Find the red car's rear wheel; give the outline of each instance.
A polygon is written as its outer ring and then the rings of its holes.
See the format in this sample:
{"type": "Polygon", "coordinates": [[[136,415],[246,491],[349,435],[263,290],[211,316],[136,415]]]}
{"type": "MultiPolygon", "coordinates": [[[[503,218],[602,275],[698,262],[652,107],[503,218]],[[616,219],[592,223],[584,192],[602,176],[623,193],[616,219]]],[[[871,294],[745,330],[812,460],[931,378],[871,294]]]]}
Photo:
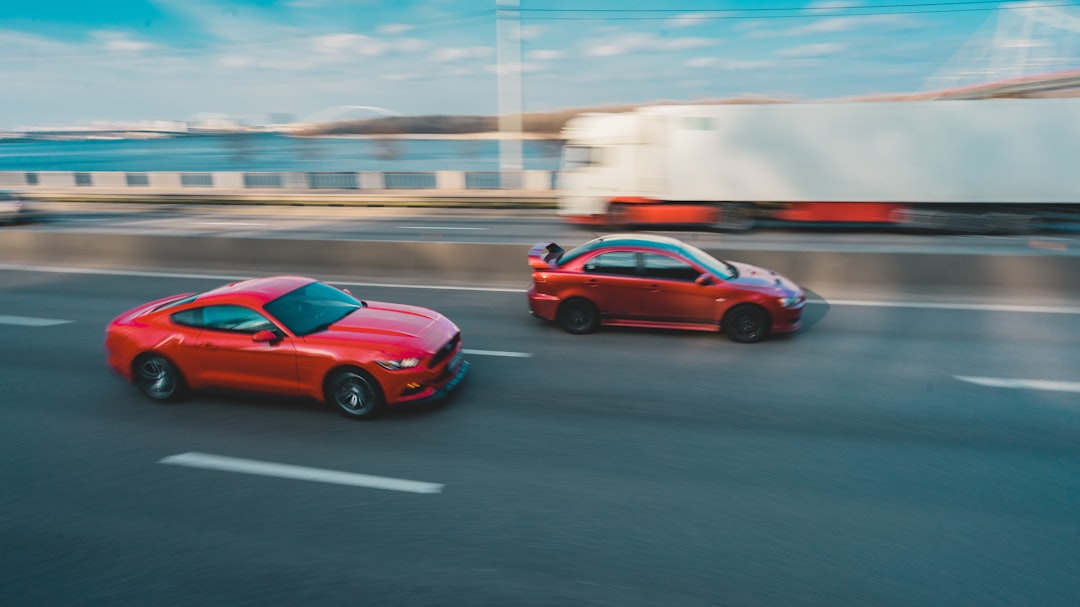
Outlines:
{"type": "Polygon", "coordinates": [[[557,314],[557,321],[564,330],[572,334],[586,334],[594,332],[599,325],[599,314],[594,303],[582,298],[573,298],[564,302],[559,306],[557,314]]]}
{"type": "Polygon", "coordinates": [[[179,370],[173,363],[163,356],[158,354],[144,354],[137,358],[133,366],[135,384],[145,395],[154,400],[163,402],[173,400],[181,396],[185,386],[183,377],[179,370]]]}

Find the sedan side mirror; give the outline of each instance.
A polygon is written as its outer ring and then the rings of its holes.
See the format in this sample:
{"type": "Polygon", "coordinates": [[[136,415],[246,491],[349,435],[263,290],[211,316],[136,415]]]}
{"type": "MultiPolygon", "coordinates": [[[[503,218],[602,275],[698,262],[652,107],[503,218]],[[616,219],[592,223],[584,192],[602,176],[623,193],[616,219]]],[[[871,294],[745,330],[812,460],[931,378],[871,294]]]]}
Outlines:
{"type": "Polygon", "coordinates": [[[255,331],[252,337],[253,342],[260,343],[273,343],[281,340],[283,336],[272,330],[264,330],[255,331]]]}
{"type": "Polygon", "coordinates": [[[714,283],[714,279],[709,273],[703,273],[695,279],[695,283],[700,286],[706,286],[710,285],[714,283]]]}

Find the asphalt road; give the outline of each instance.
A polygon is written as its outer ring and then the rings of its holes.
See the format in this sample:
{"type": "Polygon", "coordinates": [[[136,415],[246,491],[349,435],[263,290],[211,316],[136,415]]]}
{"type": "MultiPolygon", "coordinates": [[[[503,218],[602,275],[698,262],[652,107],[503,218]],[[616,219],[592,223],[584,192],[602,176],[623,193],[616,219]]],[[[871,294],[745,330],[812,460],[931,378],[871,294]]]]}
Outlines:
{"type": "MultiPolygon", "coordinates": [[[[548,210],[378,208],[205,205],[160,205],[93,203],[39,203],[45,221],[18,229],[127,234],[148,234],[312,239],[533,244],[539,240],[553,240],[565,245],[575,245],[607,232],[569,225],[548,210]]],[[[703,247],[723,247],[729,249],[795,251],[863,251],[929,253],[956,253],[969,252],[1005,254],[1051,252],[1058,254],[1080,255],[1080,234],[1063,232],[1050,234],[990,236],[923,234],[883,229],[814,229],[804,227],[784,229],[759,229],[746,233],[727,233],[689,229],[653,231],[670,234],[703,247]]]]}
{"type": "Polygon", "coordinates": [[[527,316],[523,293],[353,287],[358,297],[434,306],[461,325],[467,348],[532,356],[471,355],[472,374],[454,398],[440,405],[404,409],[372,423],[355,423],[316,403],[268,397],[204,394],[174,405],[151,404],[105,370],[102,348],[103,327],[114,314],[155,296],[216,286],[208,280],[0,271],[0,566],[0,605],[615,605],[619,606],[772,605],[1005,605],[1076,606],[1080,593],[1080,393],[991,387],[958,380],[957,376],[1080,382],[1080,325],[1075,314],[813,305],[802,333],[745,347],[713,334],[612,330],[574,337],[527,316]],[[193,452],[439,483],[442,493],[417,494],[162,465],[161,458],[193,452]],[[70,322],[29,327],[27,318],[70,322]]]}

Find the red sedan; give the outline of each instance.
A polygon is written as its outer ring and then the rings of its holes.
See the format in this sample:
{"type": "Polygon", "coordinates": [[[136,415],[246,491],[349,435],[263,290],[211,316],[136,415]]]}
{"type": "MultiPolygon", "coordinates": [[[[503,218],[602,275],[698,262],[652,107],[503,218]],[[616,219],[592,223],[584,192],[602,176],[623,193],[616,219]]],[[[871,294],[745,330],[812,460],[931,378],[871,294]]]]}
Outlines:
{"type": "Polygon", "coordinates": [[[312,397],[333,404],[348,418],[368,418],[390,405],[442,397],[461,382],[470,364],[464,361],[459,327],[437,312],[419,307],[358,300],[347,292],[307,277],[280,276],[235,282],[204,293],[176,295],[139,306],[116,317],[107,328],[105,342],[109,366],[154,400],[171,400],[189,389],[214,388],[312,397]]]}
{"type": "Polygon", "coordinates": [[[696,247],[672,238],[639,234],[602,236],[568,252],[552,242],[539,243],[529,251],[529,262],[534,271],[527,295],[531,312],[541,318],[559,323],[567,332],[575,334],[592,333],[601,325],[606,325],[722,331],[735,341],[746,343],[759,342],[771,333],[793,332],[799,328],[806,295],[796,284],[774,272],[746,264],[718,260],[696,247]]]}

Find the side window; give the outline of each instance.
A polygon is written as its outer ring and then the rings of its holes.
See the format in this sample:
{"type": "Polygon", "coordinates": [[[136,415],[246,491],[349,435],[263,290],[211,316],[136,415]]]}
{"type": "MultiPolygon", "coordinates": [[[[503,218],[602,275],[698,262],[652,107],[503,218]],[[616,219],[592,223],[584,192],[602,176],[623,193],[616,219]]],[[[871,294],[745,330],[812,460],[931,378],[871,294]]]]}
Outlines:
{"type": "Polygon", "coordinates": [[[239,306],[227,305],[221,305],[187,310],[173,314],[171,319],[179,324],[213,330],[247,333],[252,333],[264,329],[275,330],[276,326],[256,311],[239,306]]]}
{"type": "Polygon", "coordinates": [[[199,328],[203,328],[203,308],[195,308],[174,313],[170,317],[172,321],[178,324],[191,327],[199,328]]]}
{"type": "Polygon", "coordinates": [[[637,253],[628,251],[617,251],[598,255],[587,262],[584,267],[585,271],[589,273],[601,274],[637,276],[637,253]]]}
{"type": "Polygon", "coordinates": [[[643,267],[644,275],[650,278],[674,280],[692,282],[702,273],[684,260],[666,255],[650,253],[644,253],[643,258],[643,267]]]}

